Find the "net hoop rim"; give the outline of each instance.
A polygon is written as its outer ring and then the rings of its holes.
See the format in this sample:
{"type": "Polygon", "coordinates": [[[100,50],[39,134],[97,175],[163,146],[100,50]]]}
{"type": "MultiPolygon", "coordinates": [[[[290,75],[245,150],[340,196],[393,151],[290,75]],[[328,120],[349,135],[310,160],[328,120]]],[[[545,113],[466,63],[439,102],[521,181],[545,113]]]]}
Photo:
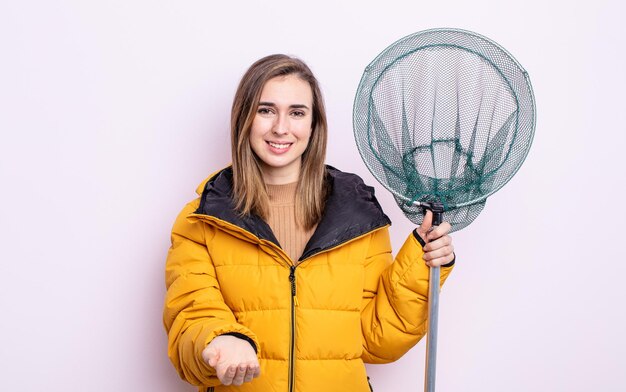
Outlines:
{"type": "MultiPolygon", "coordinates": [[[[464,29],[454,28],[432,28],[412,33],[397,40],[383,50],[366,66],[359,83],[353,104],[353,128],[355,139],[357,139],[357,125],[356,117],[357,107],[361,91],[363,90],[364,80],[371,67],[390,51],[403,42],[419,36],[427,34],[448,33],[459,33],[477,38],[483,41],[499,50],[517,67],[524,77],[531,105],[532,114],[531,119],[528,146],[520,157],[519,163],[506,178],[502,183],[480,197],[458,204],[447,204],[446,212],[447,211],[480,203],[499,190],[510,181],[513,176],[518,172],[528,155],[534,139],[536,124],[536,105],[534,93],[528,72],[512,54],[498,43],[487,37],[478,33],[464,29]]],[[[413,205],[420,206],[424,203],[409,198],[393,189],[377,175],[369,163],[361,147],[360,143],[357,142],[357,148],[363,161],[370,172],[380,184],[395,196],[413,205]]]]}

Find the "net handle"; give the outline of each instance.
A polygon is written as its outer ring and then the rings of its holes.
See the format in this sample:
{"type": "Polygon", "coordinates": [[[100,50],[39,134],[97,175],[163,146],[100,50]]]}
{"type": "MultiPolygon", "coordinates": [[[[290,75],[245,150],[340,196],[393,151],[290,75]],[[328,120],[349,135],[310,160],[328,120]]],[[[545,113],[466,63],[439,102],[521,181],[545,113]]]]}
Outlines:
{"type": "MultiPolygon", "coordinates": [[[[438,333],[438,319],[439,299],[440,277],[440,266],[432,266],[429,271],[428,317],[428,321],[425,369],[425,375],[424,392],[435,392],[436,367],[437,339],[438,333]]],[[[438,202],[429,203],[425,208],[431,210],[433,214],[433,218],[431,231],[442,223],[442,216],[444,211],[443,204],[438,202]]]]}
{"type": "Polygon", "coordinates": [[[439,299],[440,273],[440,266],[436,267],[430,267],[429,276],[428,318],[426,354],[425,382],[424,387],[425,392],[435,392],[436,366],[437,338],[439,299]]]}

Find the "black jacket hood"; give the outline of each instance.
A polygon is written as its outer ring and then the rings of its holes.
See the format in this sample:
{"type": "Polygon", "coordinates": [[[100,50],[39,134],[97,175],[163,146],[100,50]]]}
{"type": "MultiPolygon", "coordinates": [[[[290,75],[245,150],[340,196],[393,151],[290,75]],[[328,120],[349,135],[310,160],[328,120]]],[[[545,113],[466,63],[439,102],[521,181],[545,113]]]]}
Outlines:
{"type": "MultiPolygon", "coordinates": [[[[301,260],[351,240],[381,227],[391,224],[390,220],[384,213],[374,194],[374,188],[365,185],[361,178],[355,174],[342,172],[331,166],[326,165],[326,180],[329,188],[329,192],[322,217],[314,233],[305,247],[301,260]]],[[[232,168],[228,167],[214,175],[206,184],[201,196],[200,206],[195,213],[212,216],[237,226],[251,233],[260,239],[268,240],[280,247],[279,243],[268,224],[254,213],[243,217],[236,211],[231,197],[232,191],[232,168]]]]}

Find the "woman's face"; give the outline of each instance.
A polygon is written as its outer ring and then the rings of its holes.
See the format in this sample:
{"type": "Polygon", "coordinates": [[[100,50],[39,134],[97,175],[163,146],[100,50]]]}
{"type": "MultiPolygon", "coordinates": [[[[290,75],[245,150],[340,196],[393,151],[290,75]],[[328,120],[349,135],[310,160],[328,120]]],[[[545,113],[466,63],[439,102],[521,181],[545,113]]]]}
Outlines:
{"type": "Polygon", "coordinates": [[[270,79],[263,88],[255,117],[253,121],[250,136],[251,148],[260,159],[264,181],[269,184],[284,184],[296,182],[300,173],[301,158],[308,145],[312,130],[313,97],[310,85],[295,75],[288,75],[270,79]]]}

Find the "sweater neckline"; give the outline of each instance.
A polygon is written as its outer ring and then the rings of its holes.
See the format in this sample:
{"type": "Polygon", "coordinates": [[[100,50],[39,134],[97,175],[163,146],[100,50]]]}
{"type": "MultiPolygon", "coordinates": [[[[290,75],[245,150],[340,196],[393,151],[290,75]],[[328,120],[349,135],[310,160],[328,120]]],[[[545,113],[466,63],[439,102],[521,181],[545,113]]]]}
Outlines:
{"type": "Polygon", "coordinates": [[[270,184],[266,184],[267,191],[270,202],[271,205],[280,204],[295,204],[295,198],[297,185],[297,181],[292,183],[276,185],[270,184]]]}

